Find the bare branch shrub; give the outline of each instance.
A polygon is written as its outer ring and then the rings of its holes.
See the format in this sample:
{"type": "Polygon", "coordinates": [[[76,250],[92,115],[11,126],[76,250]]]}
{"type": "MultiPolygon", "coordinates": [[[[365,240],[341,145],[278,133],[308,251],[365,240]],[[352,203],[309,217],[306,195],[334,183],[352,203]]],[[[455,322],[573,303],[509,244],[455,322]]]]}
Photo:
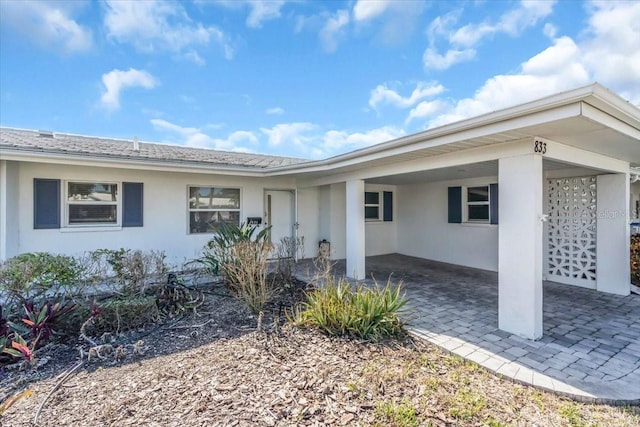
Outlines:
{"type": "Polygon", "coordinates": [[[238,298],[245,302],[252,311],[257,314],[262,310],[264,306],[271,298],[275,291],[274,283],[268,277],[267,265],[270,253],[273,247],[271,243],[262,241],[253,241],[248,240],[241,241],[229,248],[230,254],[233,261],[227,262],[224,266],[225,273],[228,285],[238,298]]]}

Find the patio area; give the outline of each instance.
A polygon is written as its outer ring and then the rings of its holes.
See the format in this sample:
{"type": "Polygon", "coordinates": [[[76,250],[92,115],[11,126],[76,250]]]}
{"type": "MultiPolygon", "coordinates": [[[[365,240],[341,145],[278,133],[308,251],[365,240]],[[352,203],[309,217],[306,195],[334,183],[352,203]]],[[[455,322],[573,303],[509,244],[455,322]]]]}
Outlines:
{"type": "MultiPolygon", "coordinates": [[[[472,361],[506,378],[585,401],[615,404],[640,403],[640,295],[623,297],[572,286],[548,282],[544,282],[544,337],[536,341],[525,339],[498,329],[498,282],[497,273],[426,260],[397,254],[366,257],[367,277],[375,277],[379,283],[385,283],[390,274],[394,282],[402,281],[407,292],[409,307],[406,318],[411,332],[453,353],[472,361]]],[[[345,261],[339,261],[333,269],[338,274],[344,274],[345,261]]]]}

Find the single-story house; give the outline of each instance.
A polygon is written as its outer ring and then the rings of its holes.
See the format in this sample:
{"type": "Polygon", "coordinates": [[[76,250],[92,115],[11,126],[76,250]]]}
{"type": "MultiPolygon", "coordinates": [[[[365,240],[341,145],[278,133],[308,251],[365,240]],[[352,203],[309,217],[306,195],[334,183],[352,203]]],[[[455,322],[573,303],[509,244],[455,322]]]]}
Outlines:
{"type": "Polygon", "coordinates": [[[31,251],[75,254],[99,248],[163,249],[174,263],[197,257],[218,223],[256,221],[272,226],[272,240],[291,235],[305,240],[306,256],[314,256],[319,240],[329,241],[333,258],[346,258],[348,275],[359,280],[365,275],[365,256],[396,253],[499,272],[499,328],[534,340],[542,335],[542,281],[547,280],[623,295],[630,293],[629,245],[631,211],[637,215],[640,197],[640,110],[598,83],[325,159],[314,161],[264,155],[235,153],[140,142],[5,128],[0,128],[0,260],[31,251]]]}

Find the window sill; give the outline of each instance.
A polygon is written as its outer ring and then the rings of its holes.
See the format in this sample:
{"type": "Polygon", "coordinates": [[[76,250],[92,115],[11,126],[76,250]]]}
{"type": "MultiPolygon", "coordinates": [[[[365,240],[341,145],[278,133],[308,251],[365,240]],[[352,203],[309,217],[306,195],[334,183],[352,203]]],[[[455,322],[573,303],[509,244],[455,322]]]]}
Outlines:
{"type": "Polygon", "coordinates": [[[112,226],[69,226],[60,228],[60,232],[66,233],[83,232],[99,232],[118,231],[122,231],[122,226],[118,225],[112,226]]]}
{"type": "Polygon", "coordinates": [[[391,224],[394,222],[392,221],[386,221],[379,219],[365,219],[365,224],[391,224]]]}
{"type": "Polygon", "coordinates": [[[498,224],[493,224],[486,222],[463,222],[459,224],[463,226],[474,227],[489,228],[493,227],[497,227],[498,224]]]}

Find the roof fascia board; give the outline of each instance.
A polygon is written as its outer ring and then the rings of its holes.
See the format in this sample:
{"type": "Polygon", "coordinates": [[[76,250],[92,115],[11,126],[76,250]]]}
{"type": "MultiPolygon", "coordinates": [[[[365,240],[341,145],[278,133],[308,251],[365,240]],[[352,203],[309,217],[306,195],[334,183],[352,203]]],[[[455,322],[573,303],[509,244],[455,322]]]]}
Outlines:
{"type": "Polygon", "coordinates": [[[264,171],[253,169],[228,167],[219,167],[208,165],[190,164],[180,165],[175,163],[144,160],[118,159],[93,156],[80,156],[68,154],[35,152],[23,150],[3,150],[0,154],[0,160],[36,162],[37,163],[47,163],[64,164],[78,166],[86,166],[143,170],[174,172],[244,176],[265,177],[264,171]]]}
{"type": "Polygon", "coordinates": [[[594,87],[594,94],[591,96],[586,98],[584,101],[637,129],[640,129],[640,110],[639,106],[635,106],[599,84],[594,87]]]}
{"type": "Polygon", "coordinates": [[[343,160],[336,158],[293,166],[273,168],[268,171],[267,175],[284,175],[293,173],[316,172],[321,172],[343,167],[347,167],[364,162],[420,150],[485,136],[517,130],[524,127],[536,125],[552,121],[581,116],[581,103],[573,103],[552,109],[539,111],[525,116],[515,117],[470,128],[463,129],[459,131],[435,132],[441,128],[434,129],[432,136],[424,133],[413,135],[411,149],[408,150],[406,144],[362,156],[358,158],[350,158],[343,160]]]}
{"type": "Polygon", "coordinates": [[[373,167],[360,169],[355,171],[340,173],[309,180],[300,180],[300,186],[312,186],[327,185],[357,179],[368,179],[443,168],[460,166],[494,160],[506,157],[513,157],[533,153],[533,137],[512,141],[493,144],[427,157],[373,167]]]}
{"type": "Polygon", "coordinates": [[[607,112],[588,103],[584,102],[582,104],[582,115],[586,118],[610,128],[620,133],[635,139],[640,140],[640,127],[635,127],[615,116],[613,116],[607,112]]]}
{"type": "Polygon", "coordinates": [[[628,162],[575,147],[564,144],[544,138],[536,137],[535,140],[546,142],[546,152],[543,157],[556,160],[579,167],[585,167],[606,172],[621,173],[629,172],[630,166],[628,162]]]}

